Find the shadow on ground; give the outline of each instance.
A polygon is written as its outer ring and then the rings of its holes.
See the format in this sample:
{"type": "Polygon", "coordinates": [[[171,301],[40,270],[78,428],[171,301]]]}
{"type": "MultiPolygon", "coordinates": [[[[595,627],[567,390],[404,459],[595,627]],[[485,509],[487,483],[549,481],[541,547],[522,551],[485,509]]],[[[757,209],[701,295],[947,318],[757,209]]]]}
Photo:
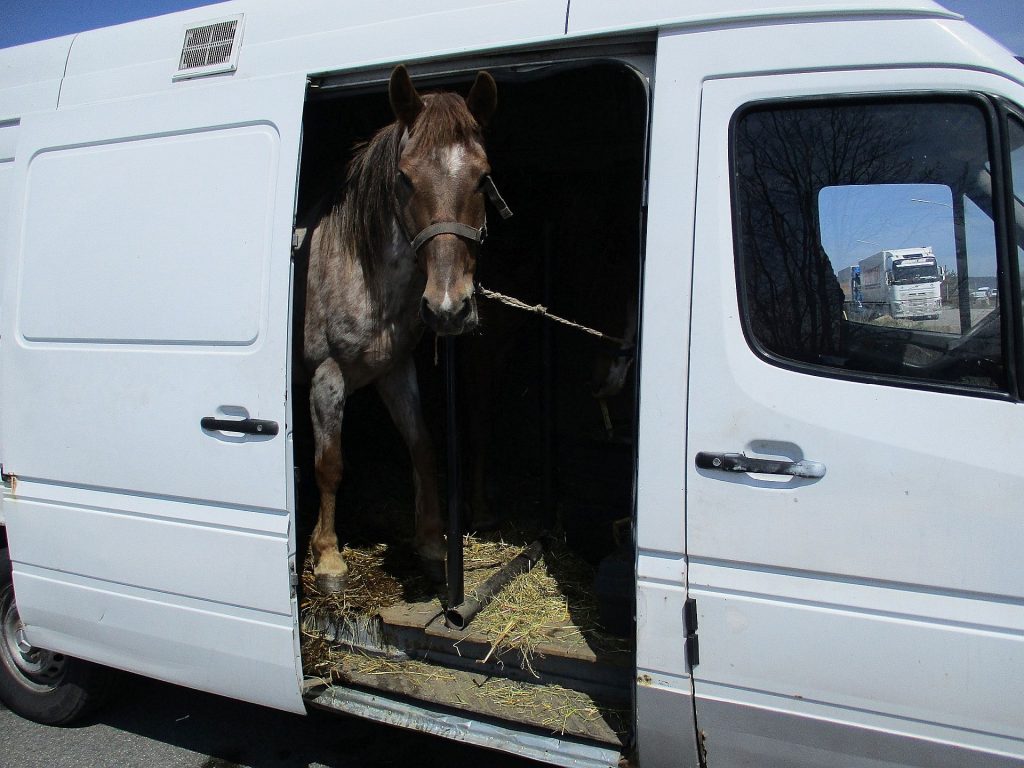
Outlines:
{"type": "Polygon", "coordinates": [[[110,748],[109,758],[96,754],[96,765],[152,765],[127,759],[131,752],[119,746],[118,732],[123,733],[126,744],[140,739],[153,741],[194,754],[194,763],[185,754],[163,764],[193,765],[197,768],[342,768],[408,765],[411,758],[419,768],[470,768],[483,764],[519,768],[530,768],[539,764],[519,758],[360,719],[314,711],[307,716],[291,714],[125,674],[113,701],[76,728],[62,730],[70,741],[96,728],[113,733],[103,740],[110,748]]]}

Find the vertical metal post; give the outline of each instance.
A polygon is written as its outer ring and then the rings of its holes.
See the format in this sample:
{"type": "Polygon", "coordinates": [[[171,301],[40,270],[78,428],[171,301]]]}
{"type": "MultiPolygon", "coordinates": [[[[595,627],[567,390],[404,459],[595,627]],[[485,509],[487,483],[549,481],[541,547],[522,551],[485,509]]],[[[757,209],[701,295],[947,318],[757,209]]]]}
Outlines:
{"type": "MultiPolygon", "coordinates": [[[[556,411],[554,399],[555,358],[553,348],[552,323],[541,323],[541,383],[540,397],[542,481],[542,502],[544,513],[545,525],[552,527],[556,522],[554,476],[555,450],[555,425],[556,411]]],[[[543,238],[543,269],[542,300],[545,306],[551,306],[552,302],[554,277],[554,264],[552,224],[548,222],[545,227],[543,238]]]]}
{"type": "Polygon", "coordinates": [[[447,607],[451,609],[462,604],[464,599],[463,547],[462,540],[462,491],[457,404],[457,379],[455,337],[447,335],[444,340],[445,373],[446,377],[447,473],[447,506],[448,516],[447,539],[447,607]]]}
{"type": "Polygon", "coordinates": [[[960,333],[965,335],[972,326],[971,310],[970,279],[967,253],[964,194],[958,193],[953,196],[953,209],[954,233],[957,267],[957,287],[960,322],[960,333]]]}

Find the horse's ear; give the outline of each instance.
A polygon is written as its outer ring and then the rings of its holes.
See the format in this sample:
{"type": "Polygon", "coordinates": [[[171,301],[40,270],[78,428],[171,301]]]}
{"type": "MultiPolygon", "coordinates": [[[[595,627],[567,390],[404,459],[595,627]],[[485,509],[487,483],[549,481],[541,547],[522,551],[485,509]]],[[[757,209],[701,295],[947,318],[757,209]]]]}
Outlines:
{"type": "Polygon", "coordinates": [[[397,65],[391,74],[389,84],[389,98],[392,109],[397,119],[407,127],[411,126],[422,109],[424,104],[420,96],[417,92],[404,65],[397,65]]]}
{"type": "Polygon", "coordinates": [[[468,109],[481,126],[486,126],[495,112],[497,105],[497,87],[493,78],[487,71],[480,71],[466,99],[468,109]]]}

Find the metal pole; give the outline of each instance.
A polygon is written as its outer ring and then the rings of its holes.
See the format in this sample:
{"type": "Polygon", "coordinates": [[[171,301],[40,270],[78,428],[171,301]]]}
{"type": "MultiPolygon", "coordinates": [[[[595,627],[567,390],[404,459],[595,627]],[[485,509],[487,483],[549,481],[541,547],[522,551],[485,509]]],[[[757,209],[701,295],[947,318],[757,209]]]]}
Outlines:
{"type": "MultiPolygon", "coordinates": [[[[542,479],[542,501],[545,526],[552,527],[556,524],[555,503],[554,467],[555,457],[555,410],[553,381],[555,376],[555,358],[553,348],[552,328],[550,323],[541,323],[541,356],[540,399],[542,479]]],[[[552,226],[550,222],[545,226],[543,237],[543,270],[542,299],[546,307],[552,304],[554,275],[554,263],[552,226]]]]}
{"type": "Polygon", "coordinates": [[[444,348],[446,383],[447,461],[447,509],[448,513],[447,546],[447,608],[461,605],[464,600],[463,547],[462,536],[462,488],[457,410],[457,379],[455,337],[447,335],[444,339],[444,348]]]}
{"type": "Polygon", "coordinates": [[[963,194],[954,194],[953,201],[954,235],[957,266],[957,288],[961,335],[965,334],[972,326],[969,265],[968,267],[964,198],[963,194]]]}
{"type": "Polygon", "coordinates": [[[543,557],[543,549],[540,541],[535,541],[515,558],[474,589],[470,595],[464,602],[453,607],[449,606],[445,613],[446,622],[450,627],[461,630],[508,584],[519,575],[528,571],[543,557]]]}

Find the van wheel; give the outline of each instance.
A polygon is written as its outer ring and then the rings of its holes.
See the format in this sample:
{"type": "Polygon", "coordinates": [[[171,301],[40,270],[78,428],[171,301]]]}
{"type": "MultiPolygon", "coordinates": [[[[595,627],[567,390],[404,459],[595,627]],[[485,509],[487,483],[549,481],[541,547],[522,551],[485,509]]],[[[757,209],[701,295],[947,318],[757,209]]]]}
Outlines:
{"type": "Polygon", "coordinates": [[[7,549],[0,549],[0,699],[9,709],[27,719],[50,725],[68,724],[100,705],[108,697],[113,671],[90,663],[29,645],[24,638],[23,626],[15,603],[10,559],[7,549]]]}

